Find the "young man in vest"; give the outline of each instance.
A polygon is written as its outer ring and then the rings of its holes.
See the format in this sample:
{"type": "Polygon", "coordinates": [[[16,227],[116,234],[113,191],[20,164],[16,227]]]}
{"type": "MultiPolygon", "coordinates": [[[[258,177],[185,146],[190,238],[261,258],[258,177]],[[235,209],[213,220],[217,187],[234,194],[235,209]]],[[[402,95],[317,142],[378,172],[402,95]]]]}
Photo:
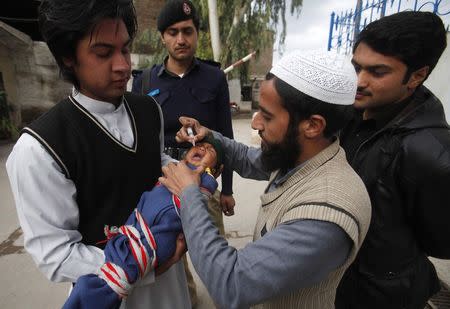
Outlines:
{"type": "MultiPolygon", "coordinates": [[[[178,117],[185,115],[198,119],[205,125],[221,133],[228,138],[233,138],[228,86],[225,75],[218,66],[212,65],[195,57],[198,42],[199,18],[196,8],[190,0],[168,0],[160,12],[156,23],[168,55],[162,64],[155,65],[151,68],[143,70],[143,73],[135,78],[132,91],[135,93],[153,96],[160,105],[164,116],[164,122],[165,152],[172,157],[179,160],[189,147],[190,143],[178,144],[174,139],[179,127],[178,117]]],[[[225,167],[222,176],[222,184],[221,191],[216,191],[213,197],[208,204],[210,213],[221,234],[225,235],[222,212],[228,216],[233,215],[235,203],[232,190],[232,171],[225,167]]],[[[195,284],[186,264],[189,287],[193,303],[196,304],[196,298],[195,284]]]]}
{"type": "Polygon", "coordinates": [[[181,117],[183,127],[177,134],[177,139],[183,142],[190,139],[186,132],[187,127],[193,127],[196,132],[195,139],[199,140],[210,133],[221,141],[225,152],[224,163],[243,177],[271,181],[261,198],[262,203],[254,233],[254,242],[239,250],[229,246],[225,239],[221,238],[211,223],[198,187],[200,168],[196,171],[189,170],[184,163],[170,164],[163,168],[164,177],[159,180],[181,198],[181,216],[183,227],[193,264],[215,302],[222,308],[245,308],[259,303],[261,308],[295,308],[322,309],[333,308],[336,288],[346,268],[350,265],[363,241],[370,222],[370,200],[363,183],[347,162],[336,134],[348,121],[348,109],[353,102],[356,91],[356,74],[349,60],[342,56],[329,52],[306,51],[289,54],[277,63],[261,86],[259,111],[252,121],[252,127],[258,131],[262,139],[261,148],[252,148],[232,140],[199,124],[196,119],[181,117]]]}
{"type": "Polygon", "coordinates": [[[336,308],[393,308],[423,309],[428,299],[441,288],[434,267],[427,257],[450,258],[449,200],[450,166],[450,133],[441,102],[423,84],[437,63],[446,45],[446,31],[441,19],[436,15],[429,12],[403,12],[382,18],[368,25],[360,34],[353,50],[353,61],[358,77],[358,89],[354,105],[355,117],[341,135],[341,144],[346,151],[349,162],[365,183],[371,198],[373,212],[371,225],[364,243],[355,261],[345,274],[337,292],[336,308]]]}
{"type": "MultiPolygon", "coordinates": [[[[39,268],[53,282],[74,282],[82,275],[98,272],[105,259],[102,247],[97,243],[105,238],[104,225],[121,225],[135,207],[142,192],[152,189],[161,173],[161,162],[166,163],[170,159],[162,154],[163,137],[161,113],[156,103],[149,97],[133,95],[125,92],[131,71],[130,46],[136,31],[136,14],[131,0],[95,0],[83,1],[61,0],[43,0],[40,7],[39,18],[42,35],[54,57],[64,78],[74,85],[73,93],[57,104],[47,113],[24,129],[7,162],[7,168],[21,226],[24,233],[24,244],[39,268]]],[[[122,305],[128,308],[191,308],[183,266],[178,253],[160,271],[168,269],[163,276],[155,277],[155,272],[151,271],[136,285],[122,305]]]]}

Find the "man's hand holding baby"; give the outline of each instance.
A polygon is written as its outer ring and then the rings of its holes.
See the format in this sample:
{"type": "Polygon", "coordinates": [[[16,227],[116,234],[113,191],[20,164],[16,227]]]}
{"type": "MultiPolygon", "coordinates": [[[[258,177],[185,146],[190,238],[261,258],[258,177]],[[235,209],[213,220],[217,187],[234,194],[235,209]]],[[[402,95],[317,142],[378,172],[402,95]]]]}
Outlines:
{"type": "Polygon", "coordinates": [[[199,166],[194,170],[188,167],[184,161],[181,161],[177,163],[170,163],[162,168],[163,176],[159,177],[159,182],[165,186],[166,186],[169,191],[178,196],[180,196],[183,190],[189,186],[194,184],[198,186],[200,183],[200,175],[204,172],[205,168],[203,165],[199,166]]]}

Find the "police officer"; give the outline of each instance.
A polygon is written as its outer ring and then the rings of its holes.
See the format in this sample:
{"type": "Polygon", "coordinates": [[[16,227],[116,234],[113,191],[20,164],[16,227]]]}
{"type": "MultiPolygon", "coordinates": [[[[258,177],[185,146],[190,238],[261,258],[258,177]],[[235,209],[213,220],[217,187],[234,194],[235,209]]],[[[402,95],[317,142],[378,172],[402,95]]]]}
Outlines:
{"type": "MultiPolygon", "coordinates": [[[[175,135],[180,128],[179,116],[187,116],[198,119],[201,123],[210,128],[221,133],[226,137],[233,138],[228,86],[225,75],[219,68],[219,64],[214,65],[210,62],[203,61],[195,57],[198,39],[199,19],[196,9],[189,0],[172,0],[166,2],[158,17],[157,26],[163,43],[167,50],[168,54],[163,63],[144,70],[134,81],[132,91],[153,96],[161,106],[164,120],[164,132],[165,152],[176,159],[181,159],[190,144],[178,144],[175,140],[175,135]]],[[[226,168],[222,172],[222,193],[216,192],[208,205],[209,211],[222,236],[224,231],[222,212],[226,215],[233,215],[235,202],[232,193],[232,171],[226,168]]],[[[195,287],[193,281],[190,282],[192,303],[196,304],[195,287]]]]}

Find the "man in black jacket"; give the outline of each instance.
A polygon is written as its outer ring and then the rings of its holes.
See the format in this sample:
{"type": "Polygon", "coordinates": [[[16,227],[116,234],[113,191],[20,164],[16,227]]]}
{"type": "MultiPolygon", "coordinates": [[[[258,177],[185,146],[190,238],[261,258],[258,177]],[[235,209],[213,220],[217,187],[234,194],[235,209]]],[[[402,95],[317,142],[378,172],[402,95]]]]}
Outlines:
{"type": "Polygon", "coordinates": [[[450,132],[441,102],[422,84],[434,68],[446,46],[446,32],[440,17],[428,12],[402,12],[381,19],[370,24],[361,32],[353,50],[353,63],[358,75],[358,87],[354,105],[355,117],[341,134],[341,143],[347,153],[347,159],[363,180],[368,190],[372,204],[372,220],[366,239],[355,261],[345,274],[337,291],[336,308],[414,308],[423,309],[427,301],[440,287],[435,269],[427,257],[450,258],[450,189],[450,132]]]}

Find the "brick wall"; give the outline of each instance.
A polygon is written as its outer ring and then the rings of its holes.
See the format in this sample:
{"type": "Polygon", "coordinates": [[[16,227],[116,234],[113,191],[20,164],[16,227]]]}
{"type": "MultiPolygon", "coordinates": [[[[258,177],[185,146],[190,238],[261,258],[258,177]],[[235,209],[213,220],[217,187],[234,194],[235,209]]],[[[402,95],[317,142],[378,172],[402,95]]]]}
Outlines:
{"type": "Polygon", "coordinates": [[[134,0],[134,4],[136,9],[138,22],[138,31],[137,38],[141,33],[141,32],[147,28],[157,31],[156,28],[156,21],[160,10],[166,1],[164,0],[134,0]]]}

